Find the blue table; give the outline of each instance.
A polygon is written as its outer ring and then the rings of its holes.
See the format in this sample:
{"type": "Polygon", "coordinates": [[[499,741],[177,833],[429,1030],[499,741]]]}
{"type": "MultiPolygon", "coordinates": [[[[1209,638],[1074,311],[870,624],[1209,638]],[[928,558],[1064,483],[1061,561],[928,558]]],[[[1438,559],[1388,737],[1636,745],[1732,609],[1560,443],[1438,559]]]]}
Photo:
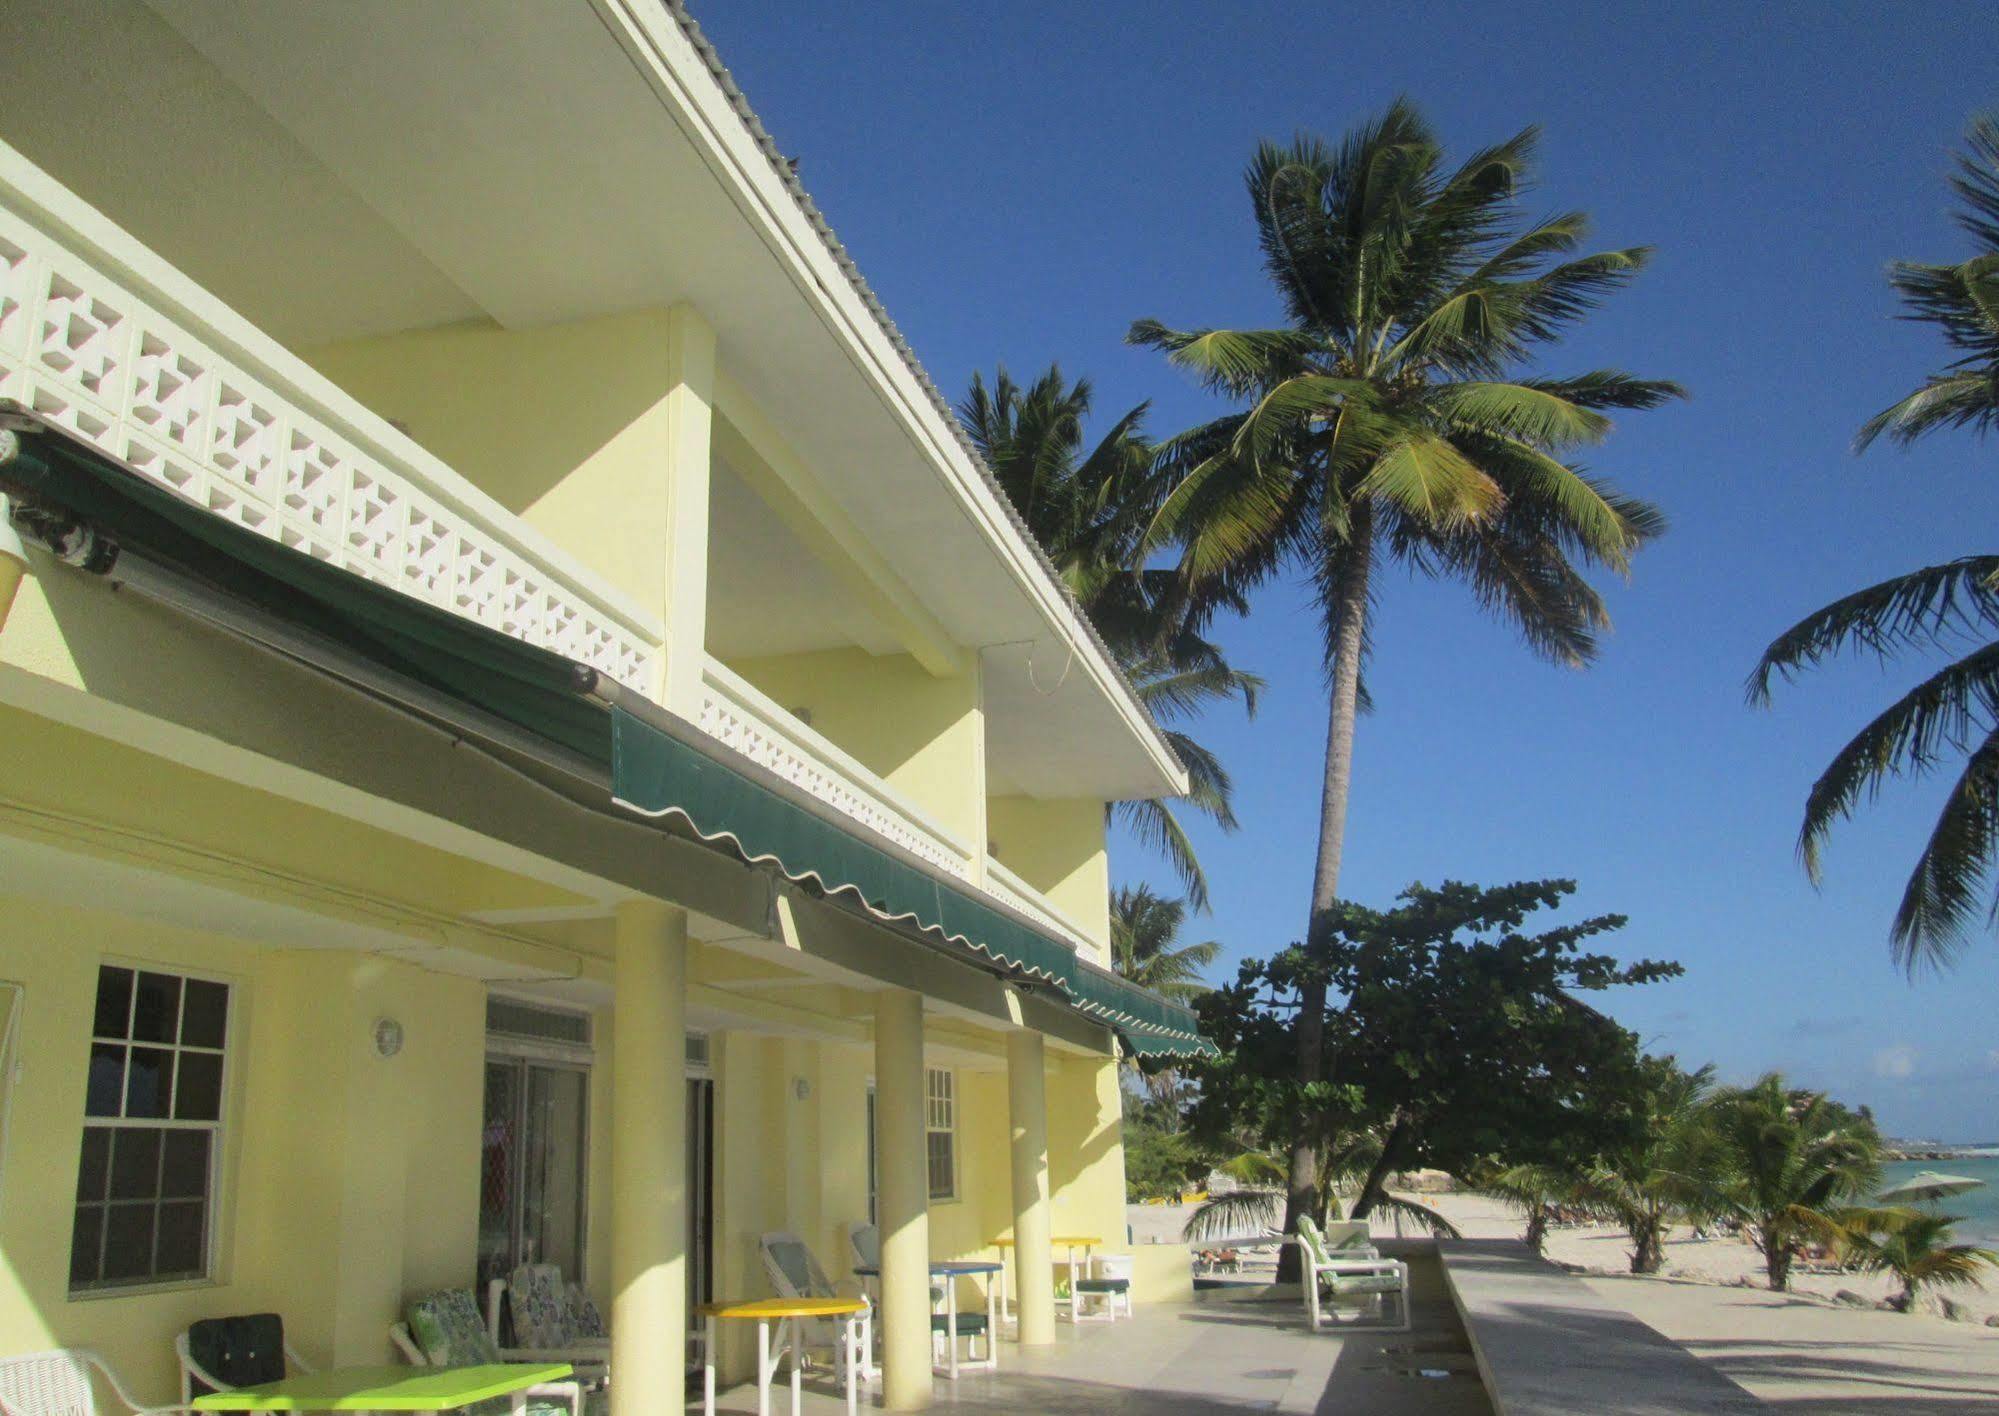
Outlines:
{"type": "MultiPolygon", "coordinates": [[[[1003,1264],[987,1261],[932,1261],[928,1269],[930,1276],[945,1278],[945,1326],[947,1363],[933,1369],[956,1382],[961,1367],[997,1371],[998,1288],[995,1276],[1003,1275],[1003,1264]],[[985,1338],[986,1357],[975,1360],[969,1357],[961,1364],[958,1355],[958,1314],[956,1278],[980,1275],[986,1276],[987,1320],[985,1338]]],[[[853,1270],[857,1277],[879,1281],[879,1269],[871,1266],[858,1266],[853,1270]]]]}

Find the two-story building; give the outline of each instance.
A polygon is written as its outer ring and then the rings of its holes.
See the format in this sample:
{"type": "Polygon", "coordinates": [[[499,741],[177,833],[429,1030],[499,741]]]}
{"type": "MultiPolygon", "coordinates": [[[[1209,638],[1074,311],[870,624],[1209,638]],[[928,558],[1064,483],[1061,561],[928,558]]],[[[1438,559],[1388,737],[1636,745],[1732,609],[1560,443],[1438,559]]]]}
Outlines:
{"type": "MultiPolygon", "coordinates": [[[[614,1411],[678,1409],[689,1299],[764,1293],[757,1237],[787,1228],[844,1271],[850,1222],[880,1222],[886,1400],[918,1406],[930,1393],[928,1258],[974,1256],[1019,1239],[1022,1339],[1048,1337],[1048,1234],[1083,1231],[1124,1247],[1117,1054],[1198,1050],[1192,1017],[1118,980],[1108,966],[1106,802],[1182,791],[1184,773],[692,20],[662,1],[10,0],[0,18],[0,694],[0,1352],[94,1346],[153,1400],[173,1391],[172,1337],[194,1318],[274,1309],[317,1363],[381,1362],[405,1299],[546,1260],[587,1286],[611,1318],[614,1411]]],[[[1138,1299],[1185,1280],[1184,1252],[1141,1256],[1138,1299]]]]}

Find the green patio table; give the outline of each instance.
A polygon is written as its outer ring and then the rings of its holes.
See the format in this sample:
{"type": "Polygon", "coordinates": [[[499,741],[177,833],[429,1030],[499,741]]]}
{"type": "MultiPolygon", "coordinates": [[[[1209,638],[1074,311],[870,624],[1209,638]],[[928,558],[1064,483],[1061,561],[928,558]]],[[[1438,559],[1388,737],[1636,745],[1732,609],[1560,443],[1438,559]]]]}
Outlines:
{"type": "Polygon", "coordinates": [[[378,1366],[329,1369],[256,1386],[209,1393],[194,1399],[193,1409],[205,1411],[452,1411],[493,1397],[511,1397],[514,1412],[524,1411],[528,1388],[571,1378],[574,1369],[567,1363],[505,1363],[449,1368],[378,1366]]]}

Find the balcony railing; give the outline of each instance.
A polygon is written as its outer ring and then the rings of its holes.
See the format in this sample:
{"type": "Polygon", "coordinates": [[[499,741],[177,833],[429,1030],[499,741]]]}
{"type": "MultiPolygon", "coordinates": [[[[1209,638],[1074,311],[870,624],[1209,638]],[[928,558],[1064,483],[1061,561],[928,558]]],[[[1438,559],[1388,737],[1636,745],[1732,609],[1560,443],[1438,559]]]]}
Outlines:
{"type": "Polygon", "coordinates": [[[710,659],[705,666],[698,725],[717,741],[824,802],[885,839],[969,883],[972,879],[971,858],[966,848],[856,760],[720,662],[710,659]]]}
{"type": "Polygon", "coordinates": [[[0,147],[0,397],[15,399],[212,511],[284,544],[524,640],[584,662],[629,686],[650,692],[664,633],[500,506],[351,399],[19,156],[0,147]]]}
{"type": "MultiPolygon", "coordinates": [[[[302,552],[590,666],[638,692],[652,694],[665,641],[662,627],[478,489],[18,155],[0,143],[0,398],[16,400],[211,511],[302,552]]],[[[971,849],[858,762],[719,662],[706,662],[697,724],[717,741],[817,797],[856,823],[971,885],[978,884],[971,849]]],[[[1077,947],[1095,953],[1098,944],[1009,871],[988,860],[985,890],[1077,947]]]]}

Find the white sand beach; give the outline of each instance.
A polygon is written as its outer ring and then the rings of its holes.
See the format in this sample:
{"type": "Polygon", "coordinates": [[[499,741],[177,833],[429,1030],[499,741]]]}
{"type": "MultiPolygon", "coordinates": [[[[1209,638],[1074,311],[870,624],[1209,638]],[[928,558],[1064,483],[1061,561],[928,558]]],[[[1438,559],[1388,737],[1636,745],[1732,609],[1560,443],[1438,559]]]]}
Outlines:
{"type": "MultiPolygon", "coordinates": [[[[1579,1279],[1776,1407],[1815,1413],[1879,1413],[1884,1416],[1952,1416],[1999,1410],[1999,1327],[1984,1327],[1984,1318],[1999,1313],[1999,1274],[1986,1290],[1959,1290],[1953,1295],[1973,1316],[1969,1322],[1851,1307],[1833,1299],[1841,1289],[1874,1300],[1887,1296],[1893,1283],[1875,1276],[1794,1274],[1791,1294],[1768,1292],[1758,1252],[1736,1238],[1697,1239],[1682,1228],[1669,1237],[1665,1273],[1650,1277],[1629,1276],[1629,1244],[1620,1231],[1598,1227],[1555,1229],[1545,1245],[1549,1259],[1586,1270],[1579,1279]]],[[[1522,1221],[1496,1200],[1473,1194],[1435,1194],[1423,1198],[1450,1218],[1467,1237],[1520,1237],[1522,1221]]],[[[1171,1207],[1136,1206],[1131,1209],[1135,1238],[1178,1232],[1187,1210],[1171,1207]]]]}
{"type": "MultiPolygon", "coordinates": [[[[1684,1226],[1671,1231],[1666,1244],[1666,1263],[1659,1279],[1707,1285],[1767,1287],[1761,1254],[1743,1239],[1722,1235],[1697,1240],[1684,1226]]],[[[1582,1268],[1592,1275],[1629,1276],[1630,1242],[1621,1231],[1607,1227],[1587,1226],[1552,1229],[1545,1245],[1546,1256],[1559,1263],[1582,1268]]],[[[1426,1195],[1425,1200],[1450,1218],[1469,1237],[1518,1237],[1524,1227],[1520,1218],[1489,1197],[1469,1194],[1426,1195]]],[[[1877,1302],[1898,1289],[1887,1276],[1858,1273],[1815,1274],[1793,1267],[1791,1287],[1795,1295],[1832,1302],[1841,1290],[1877,1302]]],[[[1974,1325],[1999,1314],[1999,1271],[1988,1288],[1948,1290],[1947,1295],[1971,1314],[1974,1325]]],[[[1911,1321],[1942,1322],[1940,1318],[1917,1315],[1911,1321]]],[[[1993,1329],[1993,1341],[1999,1344],[1999,1329],[1993,1329]]]]}

